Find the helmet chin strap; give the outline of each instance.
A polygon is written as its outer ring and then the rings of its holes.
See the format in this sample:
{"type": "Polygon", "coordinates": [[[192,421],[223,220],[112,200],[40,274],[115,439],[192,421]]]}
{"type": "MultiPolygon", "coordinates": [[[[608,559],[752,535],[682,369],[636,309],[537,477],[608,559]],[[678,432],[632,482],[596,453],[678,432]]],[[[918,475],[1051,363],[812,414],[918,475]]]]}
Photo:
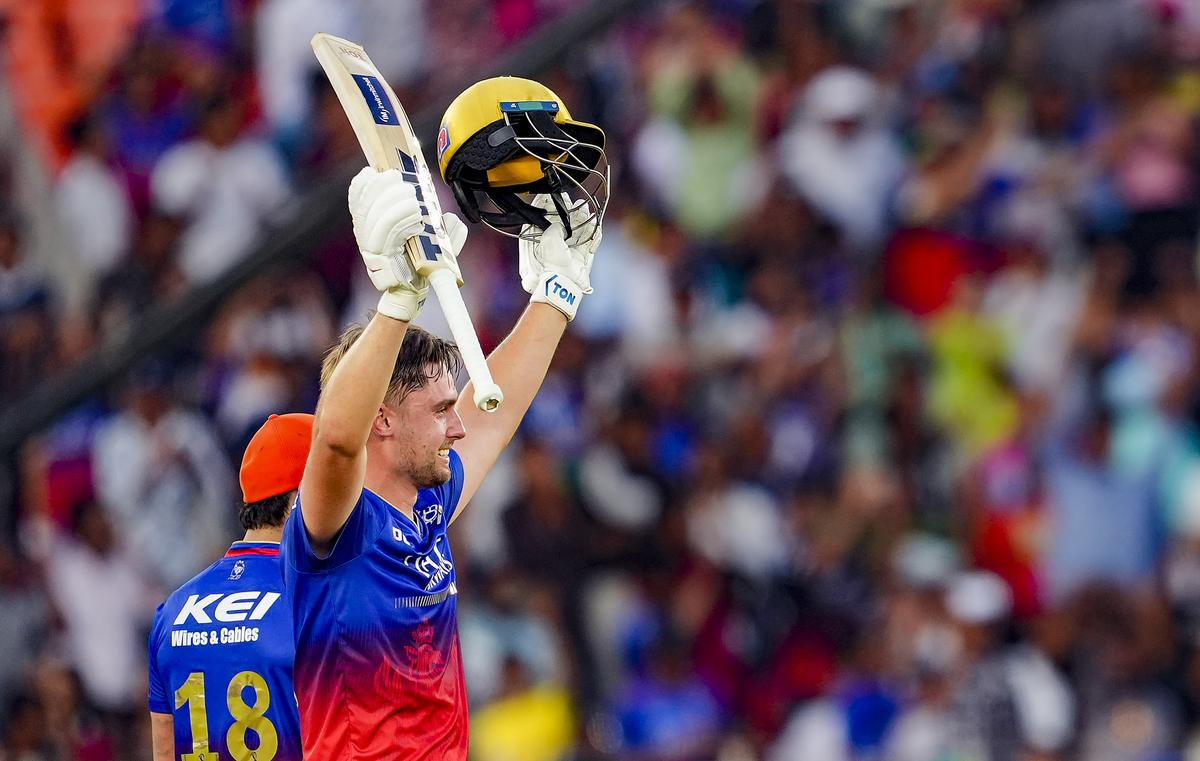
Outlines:
{"type": "Polygon", "coordinates": [[[552,166],[546,166],[543,171],[550,186],[550,198],[559,216],[564,232],[563,239],[569,239],[573,232],[569,213],[562,199],[565,192],[559,170],[552,166]]]}
{"type": "MultiPolygon", "coordinates": [[[[460,182],[451,182],[450,186],[459,207],[470,222],[483,222],[494,228],[517,227],[532,225],[543,231],[552,223],[547,212],[523,200],[513,193],[498,191],[469,189],[460,182]],[[484,193],[501,211],[495,212],[481,210],[472,193],[484,193]]],[[[544,171],[551,190],[548,194],[564,230],[564,238],[570,238],[573,232],[569,210],[563,201],[564,189],[558,168],[547,166],[544,171]]]]}
{"type": "Polygon", "coordinates": [[[482,221],[481,212],[471,195],[472,191],[466,189],[460,181],[455,180],[448,183],[461,212],[465,215],[468,221],[472,223],[478,223],[482,221]]]}
{"type": "Polygon", "coordinates": [[[494,227],[519,227],[527,224],[535,226],[542,230],[548,229],[550,223],[544,211],[525,202],[512,193],[490,192],[486,193],[489,199],[501,209],[501,213],[480,211],[481,219],[494,227]]]}

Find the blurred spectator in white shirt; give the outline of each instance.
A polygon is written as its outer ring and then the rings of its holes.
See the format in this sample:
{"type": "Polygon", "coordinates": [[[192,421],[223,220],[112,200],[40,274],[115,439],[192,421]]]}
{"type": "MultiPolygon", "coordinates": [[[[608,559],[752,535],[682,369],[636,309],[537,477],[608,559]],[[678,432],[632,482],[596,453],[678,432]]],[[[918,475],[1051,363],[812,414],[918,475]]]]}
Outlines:
{"type": "Polygon", "coordinates": [[[201,111],[199,137],[173,147],[158,162],[150,179],[153,204],[163,212],[182,218],[184,225],[179,252],[181,269],[187,279],[195,284],[216,278],[242,257],[270,219],[279,212],[290,195],[282,162],[270,147],[259,139],[238,136],[242,126],[242,108],[236,100],[220,98],[208,102],[201,111]]]}
{"type": "Polygon", "coordinates": [[[696,464],[692,478],[693,491],[684,508],[687,537],[690,546],[698,555],[724,571],[762,582],[786,571],[788,556],[788,543],[793,539],[786,530],[779,505],[770,492],[757,483],[731,478],[729,457],[717,445],[702,447],[695,455],[696,464]],[[736,531],[729,531],[730,526],[738,526],[736,531]]]}
{"type": "MultiPolygon", "coordinates": [[[[79,674],[90,699],[100,709],[117,712],[131,710],[137,705],[143,689],[142,630],[153,600],[151,588],[118,543],[108,516],[95,502],[85,502],[78,507],[73,522],[73,535],[53,545],[46,559],[49,587],[65,624],[68,658],[79,674]]],[[[174,546],[186,543],[169,541],[176,534],[159,534],[158,542],[174,546]]]]}
{"type": "MultiPolygon", "coordinates": [[[[426,39],[430,23],[426,15],[426,3],[422,0],[353,0],[350,4],[357,18],[356,37],[370,53],[373,61],[394,88],[403,89],[416,83],[430,68],[433,62],[426,39]],[[403,30],[403,44],[397,44],[397,30],[403,30]]],[[[435,14],[434,23],[440,22],[440,18],[435,14]]],[[[436,59],[440,61],[440,50],[436,59]]]]}
{"type": "Polygon", "coordinates": [[[878,121],[879,86],[868,74],[853,68],[840,66],[827,69],[814,77],[801,96],[795,117],[779,142],[780,161],[784,173],[798,192],[835,223],[849,241],[864,246],[876,245],[886,231],[888,200],[898,184],[904,171],[903,156],[895,140],[878,121]]]}
{"type": "Polygon", "coordinates": [[[325,0],[265,0],[258,6],[255,29],[257,54],[257,72],[266,120],[274,137],[289,150],[296,148],[310,122],[313,105],[309,77],[317,68],[310,45],[311,36],[319,32],[326,32],[357,41],[367,50],[375,64],[394,88],[400,89],[416,80],[428,67],[425,3],[420,0],[356,0],[336,3],[325,0]],[[397,30],[403,30],[403,44],[396,44],[397,30]]]}
{"type": "Polygon", "coordinates": [[[567,657],[561,637],[561,622],[553,617],[558,608],[553,596],[526,576],[522,576],[514,570],[501,571],[492,577],[484,595],[462,617],[462,631],[467,634],[463,642],[464,669],[470,688],[480,702],[485,703],[495,699],[504,687],[505,660],[516,658],[535,684],[564,684],[567,673],[567,657]]]}
{"type": "Polygon", "coordinates": [[[323,353],[334,339],[332,309],[318,279],[298,275],[286,284],[256,284],[241,293],[215,328],[212,347],[223,369],[217,375],[215,394],[216,419],[226,442],[242,444],[270,413],[283,409],[300,409],[304,403],[299,397],[300,391],[311,378],[306,361],[323,353]]]}
{"type": "Polygon", "coordinates": [[[580,312],[576,329],[590,340],[619,339],[626,360],[637,366],[661,362],[663,357],[684,352],[683,339],[672,279],[672,260],[680,257],[674,250],[682,246],[682,238],[676,229],[668,225],[660,226],[653,237],[640,233],[634,220],[623,215],[624,209],[613,209],[620,203],[614,199],[610,204],[606,220],[604,239],[591,274],[591,281],[596,293],[588,309],[580,312]],[[627,277],[630,272],[639,273],[636,278],[627,277]]]}
{"type": "Polygon", "coordinates": [[[110,513],[120,536],[153,581],[169,587],[178,586],[211,561],[224,545],[233,515],[234,496],[232,471],[210,423],[200,414],[183,408],[171,395],[161,369],[143,370],[128,393],[124,408],[99,429],[93,445],[93,466],[97,492],[104,508],[110,513]],[[186,541],[164,541],[170,537],[186,537],[186,541]]]}
{"type": "Polygon", "coordinates": [[[992,277],[983,296],[982,310],[1000,325],[1011,348],[1005,361],[1017,386],[1024,391],[1043,392],[1062,381],[1070,358],[1071,331],[1076,323],[1087,294],[1088,274],[1077,270],[1054,271],[1043,253],[1027,244],[1009,247],[1010,259],[1006,266],[992,277]]]}
{"type": "Polygon", "coordinates": [[[265,0],[258,6],[256,26],[257,72],[265,118],[273,135],[285,144],[291,144],[300,137],[296,133],[310,123],[312,104],[310,74],[318,65],[313,57],[310,39],[320,31],[351,38],[353,26],[351,10],[346,3],[333,3],[326,0],[265,0]]]}
{"type": "Polygon", "coordinates": [[[59,176],[55,190],[55,203],[64,232],[74,249],[76,261],[81,265],[89,282],[96,282],[111,271],[126,254],[130,246],[133,220],[132,208],[124,185],[109,162],[110,150],[109,139],[98,122],[88,115],[69,126],[69,137],[76,150],[59,176]]]}

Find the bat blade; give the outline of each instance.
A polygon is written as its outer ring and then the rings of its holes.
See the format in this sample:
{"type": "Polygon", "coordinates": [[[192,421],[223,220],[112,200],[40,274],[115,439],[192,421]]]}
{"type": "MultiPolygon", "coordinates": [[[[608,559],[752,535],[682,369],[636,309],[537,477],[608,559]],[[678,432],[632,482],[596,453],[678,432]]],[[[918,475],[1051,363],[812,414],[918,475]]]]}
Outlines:
{"type": "Polygon", "coordinates": [[[311,45],[351,124],[369,164],[378,170],[398,169],[417,186],[417,197],[425,223],[424,231],[406,242],[406,250],[415,271],[428,277],[461,353],[474,388],[473,401],[480,410],[494,411],[502,401],[503,394],[492,378],[468,312],[459,291],[462,281],[461,273],[443,224],[440,203],[418,141],[406,114],[394,93],[362,47],[350,41],[325,33],[319,33],[311,39],[311,45]]]}
{"type": "Polygon", "coordinates": [[[426,230],[409,244],[409,254],[418,273],[426,275],[440,266],[451,268],[460,286],[462,281],[457,262],[443,253],[451,248],[443,226],[440,204],[418,141],[405,112],[392,90],[362,47],[350,41],[325,33],[317,33],[311,44],[352,126],[369,164],[377,170],[397,169],[418,186],[418,196],[426,222],[426,230]]]}

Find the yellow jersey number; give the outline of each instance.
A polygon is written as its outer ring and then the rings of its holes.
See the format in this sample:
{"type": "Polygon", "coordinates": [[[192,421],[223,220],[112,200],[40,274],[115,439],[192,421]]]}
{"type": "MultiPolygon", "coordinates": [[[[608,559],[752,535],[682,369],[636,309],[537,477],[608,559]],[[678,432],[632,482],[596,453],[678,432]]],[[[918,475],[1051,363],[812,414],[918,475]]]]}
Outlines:
{"type": "MultiPolygon", "coordinates": [[[[275,726],[264,716],[270,704],[270,692],[261,674],[249,671],[243,671],[234,676],[227,687],[226,701],[229,712],[235,721],[226,734],[226,745],[236,761],[271,761],[278,751],[278,736],[275,726]],[[259,737],[258,748],[250,749],[246,742],[246,732],[252,729],[259,737]],[[242,692],[245,687],[251,687],[255,694],[254,705],[249,705],[243,700],[242,692]]],[[[177,710],[187,704],[192,740],[192,752],[180,755],[181,761],[221,761],[217,753],[209,749],[209,735],[203,672],[192,672],[175,693],[175,706],[177,710]]]]}

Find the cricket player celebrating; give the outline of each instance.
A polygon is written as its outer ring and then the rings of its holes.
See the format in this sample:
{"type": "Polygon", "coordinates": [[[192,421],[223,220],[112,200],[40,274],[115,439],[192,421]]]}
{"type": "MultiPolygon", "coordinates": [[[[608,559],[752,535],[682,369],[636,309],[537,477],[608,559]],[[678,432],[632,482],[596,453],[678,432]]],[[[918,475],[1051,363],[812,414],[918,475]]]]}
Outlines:
{"type": "MultiPolygon", "coordinates": [[[[455,347],[410,324],[426,298],[426,279],[414,274],[403,245],[424,227],[418,191],[397,171],[363,170],[350,185],[349,203],[359,248],[382,299],[365,328],[351,328],[325,359],[312,447],[295,512],[285,528],[282,546],[286,584],[294,598],[296,642],[295,678],[306,760],[467,759],[468,711],[457,631],[455,568],[447,534],[512,436],[539,388],[562,335],[588,286],[592,257],[599,240],[603,200],[585,187],[596,173],[603,158],[603,134],[597,127],[573,121],[553,91],[532,81],[505,77],[481,82],[464,92],[448,109],[439,138],[440,166],[467,217],[519,235],[521,278],[531,302],[508,337],[487,360],[492,374],[504,392],[504,404],[490,414],[460,402],[454,379],[460,362],[455,347]]],[[[466,238],[465,225],[450,213],[442,218],[456,257],[466,238]]]]}
{"type": "Polygon", "coordinates": [[[313,416],[299,413],[271,417],[253,436],[244,454],[240,475],[244,504],[238,515],[246,534],[219,560],[168,597],[156,612],[149,640],[149,696],[155,761],[300,761],[299,723],[292,682],[294,641],[290,611],[284,598],[278,544],[307,459],[313,428],[313,416]]]}

